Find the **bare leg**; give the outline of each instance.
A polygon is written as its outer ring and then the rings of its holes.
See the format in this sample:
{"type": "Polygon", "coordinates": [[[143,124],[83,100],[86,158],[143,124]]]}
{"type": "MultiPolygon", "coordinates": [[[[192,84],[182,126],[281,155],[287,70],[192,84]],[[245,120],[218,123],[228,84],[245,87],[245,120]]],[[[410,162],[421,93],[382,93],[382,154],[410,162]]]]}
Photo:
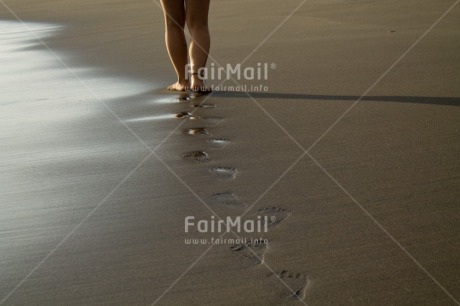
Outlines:
{"type": "MultiPolygon", "coordinates": [[[[190,33],[191,39],[189,50],[191,69],[194,73],[199,72],[199,68],[205,68],[210,48],[210,37],[208,25],[208,17],[210,2],[210,0],[185,0],[186,4],[186,21],[190,33]]],[[[192,75],[191,84],[191,88],[195,90],[204,88],[204,80],[200,76],[195,74],[196,75],[192,75]]]]}
{"type": "Polygon", "coordinates": [[[172,90],[183,91],[187,89],[189,85],[186,76],[186,66],[188,62],[187,55],[187,45],[184,32],[185,20],[185,8],[184,1],[178,0],[162,0],[161,2],[163,7],[165,19],[165,39],[168,52],[172,63],[175,69],[178,79],[176,83],[168,87],[168,90],[172,90]]]}

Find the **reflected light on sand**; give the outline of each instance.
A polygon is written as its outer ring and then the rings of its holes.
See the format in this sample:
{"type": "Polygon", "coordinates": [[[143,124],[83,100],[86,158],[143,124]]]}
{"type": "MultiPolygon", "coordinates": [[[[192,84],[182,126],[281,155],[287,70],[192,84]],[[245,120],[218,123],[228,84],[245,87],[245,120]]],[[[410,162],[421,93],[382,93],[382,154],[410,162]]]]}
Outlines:
{"type": "Polygon", "coordinates": [[[119,121],[102,104],[112,98],[123,99],[146,91],[151,85],[126,79],[110,77],[94,73],[100,69],[88,67],[67,68],[60,61],[66,62],[66,55],[53,50],[55,55],[46,48],[39,40],[46,42],[64,28],[58,25],[39,23],[22,23],[15,21],[0,21],[0,65],[2,73],[0,77],[0,137],[6,150],[0,153],[0,157],[13,156],[18,161],[57,158],[64,159],[71,158],[78,152],[93,155],[105,150],[111,150],[117,145],[113,142],[106,143],[102,141],[78,143],[82,138],[82,126],[92,127],[99,125],[103,126],[119,121]],[[47,142],[53,148],[39,150],[41,144],[47,142]]]}
{"type": "Polygon", "coordinates": [[[125,120],[125,122],[137,122],[152,121],[157,120],[172,119],[176,118],[176,115],[172,114],[163,114],[165,115],[150,116],[138,118],[128,119],[130,120],[125,120]]]}
{"type": "Polygon", "coordinates": [[[77,102],[88,101],[92,102],[135,95],[150,89],[153,85],[116,77],[109,77],[100,73],[100,67],[65,67],[66,55],[55,50],[49,51],[42,42],[46,43],[48,39],[64,28],[63,26],[43,23],[22,23],[15,21],[0,21],[0,64],[2,68],[1,83],[1,99],[0,104],[30,100],[54,100],[62,102],[68,101],[77,102]]]}
{"type": "Polygon", "coordinates": [[[192,97],[188,94],[187,94],[183,93],[185,94],[180,94],[176,96],[168,95],[168,96],[156,98],[157,99],[150,101],[154,104],[169,104],[186,103],[190,102],[192,99],[192,97]]]}

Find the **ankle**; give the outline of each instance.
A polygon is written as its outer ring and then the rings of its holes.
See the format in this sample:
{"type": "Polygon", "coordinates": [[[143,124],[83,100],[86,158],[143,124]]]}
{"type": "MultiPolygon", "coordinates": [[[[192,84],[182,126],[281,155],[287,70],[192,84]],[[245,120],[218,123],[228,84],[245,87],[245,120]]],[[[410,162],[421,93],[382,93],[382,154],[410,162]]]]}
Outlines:
{"type": "Polygon", "coordinates": [[[195,73],[191,73],[191,82],[193,85],[197,84],[201,85],[204,84],[205,80],[204,76],[205,75],[194,72],[195,73]]]}
{"type": "Polygon", "coordinates": [[[181,84],[182,85],[187,85],[189,82],[189,80],[184,77],[185,78],[178,78],[177,83],[181,84]]]}
{"type": "Polygon", "coordinates": [[[202,71],[198,72],[191,72],[190,74],[191,78],[197,78],[203,80],[205,79],[205,73],[202,71]]]}

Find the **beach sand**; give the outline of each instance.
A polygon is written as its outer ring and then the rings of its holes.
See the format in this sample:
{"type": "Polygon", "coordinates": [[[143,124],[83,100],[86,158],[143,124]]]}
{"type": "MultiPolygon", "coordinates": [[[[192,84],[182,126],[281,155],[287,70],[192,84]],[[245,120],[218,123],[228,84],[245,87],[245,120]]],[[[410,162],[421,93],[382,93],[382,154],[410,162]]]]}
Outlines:
{"type": "MultiPolygon", "coordinates": [[[[239,80],[239,84],[267,86],[268,91],[250,93],[218,92],[197,98],[164,90],[175,78],[164,44],[163,12],[154,1],[4,1],[0,6],[1,49],[0,178],[0,305],[458,305],[460,300],[459,134],[460,114],[460,5],[446,13],[455,1],[294,1],[228,0],[212,1],[210,16],[212,43],[210,66],[243,63],[248,67],[269,63],[268,80],[258,81],[239,80]],[[222,218],[238,216],[249,210],[243,218],[276,217],[266,233],[239,233],[239,238],[265,238],[268,245],[227,243],[213,245],[187,244],[185,240],[219,238],[219,233],[200,233],[195,226],[186,234],[183,222],[188,215],[198,220],[210,220],[213,213],[222,218]],[[209,135],[189,135],[191,128],[203,128],[209,135]],[[175,118],[181,112],[192,112],[198,119],[175,118]],[[203,157],[192,152],[206,152],[208,161],[194,161],[203,157]]],[[[222,238],[237,239],[231,232],[222,238]]],[[[230,80],[222,85],[235,86],[230,80]]]]}

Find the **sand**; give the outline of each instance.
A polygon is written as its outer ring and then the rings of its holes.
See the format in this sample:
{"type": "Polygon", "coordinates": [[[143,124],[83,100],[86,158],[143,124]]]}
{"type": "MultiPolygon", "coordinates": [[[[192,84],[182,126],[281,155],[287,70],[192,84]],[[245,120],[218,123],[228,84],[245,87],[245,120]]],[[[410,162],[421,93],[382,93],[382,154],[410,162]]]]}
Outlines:
{"type": "MultiPolygon", "coordinates": [[[[164,45],[162,12],[153,1],[6,1],[0,5],[1,40],[0,185],[0,305],[458,305],[460,300],[459,135],[460,6],[456,6],[440,19],[455,1],[305,1],[288,0],[280,2],[229,0],[213,1],[211,10],[212,58],[208,64],[237,64],[250,55],[244,65],[275,64],[266,81],[240,81],[247,86],[265,85],[269,90],[251,94],[224,92],[185,100],[183,95],[163,90],[175,79],[164,45]],[[239,233],[239,238],[265,238],[269,245],[228,243],[213,246],[186,244],[186,239],[216,239],[220,234],[199,232],[195,226],[186,234],[183,223],[187,216],[209,221],[213,213],[223,218],[239,216],[249,209],[244,218],[275,217],[267,233],[239,233]],[[181,112],[194,113],[196,120],[174,117],[181,112]],[[188,135],[190,128],[200,128],[209,135],[188,135]],[[201,103],[209,107],[192,107],[201,103]]],[[[230,233],[222,238],[236,238],[230,233]]]]}

